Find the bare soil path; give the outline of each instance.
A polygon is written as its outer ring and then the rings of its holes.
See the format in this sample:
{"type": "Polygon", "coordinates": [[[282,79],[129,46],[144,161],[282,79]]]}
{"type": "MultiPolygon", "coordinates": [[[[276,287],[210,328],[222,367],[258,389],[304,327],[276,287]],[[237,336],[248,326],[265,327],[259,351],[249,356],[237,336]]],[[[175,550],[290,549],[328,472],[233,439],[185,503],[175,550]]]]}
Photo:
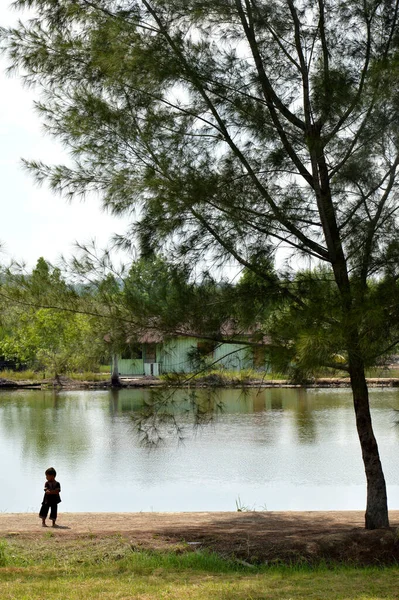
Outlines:
{"type": "MultiPolygon", "coordinates": [[[[58,520],[59,526],[51,530],[56,537],[67,539],[108,537],[112,535],[119,535],[129,540],[133,549],[167,549],[208,548],[226,556],[234,556],[249,562],[296,561],[300,560],[315,561],[322,559],[351,561],[362,564],[399,562],[399,511],[390,511],[391,529],[370,531],[364,530],[364,514],[360,511],[329,511],[325,512],[222,512],[176,513],[61,513],[58,520]]],[[[2,513],[0,517],[0,537],[19,537],[28,539],[37,538],[47,534],[50,528],[43,528],[36,514],[16,514],[2,513]]]]}

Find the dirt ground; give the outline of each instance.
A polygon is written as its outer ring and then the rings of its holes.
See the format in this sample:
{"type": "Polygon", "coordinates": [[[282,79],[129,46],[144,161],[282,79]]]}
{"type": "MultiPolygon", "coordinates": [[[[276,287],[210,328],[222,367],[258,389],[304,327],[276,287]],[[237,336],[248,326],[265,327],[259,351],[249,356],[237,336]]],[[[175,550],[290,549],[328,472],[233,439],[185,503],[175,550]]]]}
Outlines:
{"type": "MultiPolygon", "coordinates": [[[[399,511],[390,511],[390,529],[370,531],[364,530],[364,514],[358,511],[298,512],[222,512],[176,513],[66,513],[60,513],[58,522],[59,526],[51,530],[57,538],[77,539],[106,537],[118,535],[128,539],[133,549],[176,550],[207,548],[227,557],[234,557],[250,563],[284,561],[282,562],[300,561],[315,562],[321,559],[352,562],[360,564],[386,564],[399,561],[399,511]]],[[[50,528],[42,528],[39,518],[34,514],[14,514],[2,513],[0,517],[0,537],[37,538],[47,534],[50,528]]]]}

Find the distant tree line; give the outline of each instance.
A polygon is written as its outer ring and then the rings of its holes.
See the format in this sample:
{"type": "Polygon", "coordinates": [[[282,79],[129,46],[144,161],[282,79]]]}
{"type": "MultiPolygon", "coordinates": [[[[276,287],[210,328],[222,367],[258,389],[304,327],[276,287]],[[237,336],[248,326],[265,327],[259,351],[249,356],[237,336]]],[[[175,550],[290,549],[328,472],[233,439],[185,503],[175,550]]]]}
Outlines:
{"type": "MultiPolygon", "coordinates": [[[[299,381],[313,376],[321,370],[348,372],[348,363],[340,316],[340,302],[331,272],[326,267],[292,273],[277,273],[270,257],[259,256],[257,260],[268,277],[260,278],[249,269],[244,269],[235,282],[215,278],[209,273],[202,273],[200,280],[194,278],[191,269],[184,264],[176,265],[159,256],[137,260],[119,273],[109,262],[100,264],[76,259],[63,272],[41,257],[30,273],[17,268],[3,269],[0,288],[1,317],[0,326],[0,357],[39,371],[60,374],[75,371],[94,371],[103,363],[109,363],[112,353],[133,349],[144,332],[160,333],[164,339],[190,334],[215,343],[231,342],[267,348],[272,369],[299,381]]],[[[370,283],[368,297],[359,316],[361,345],[366,367],[382,365],[397,351],[399,335],[399,290],[398,279],[387,275],[370,283]]]]}

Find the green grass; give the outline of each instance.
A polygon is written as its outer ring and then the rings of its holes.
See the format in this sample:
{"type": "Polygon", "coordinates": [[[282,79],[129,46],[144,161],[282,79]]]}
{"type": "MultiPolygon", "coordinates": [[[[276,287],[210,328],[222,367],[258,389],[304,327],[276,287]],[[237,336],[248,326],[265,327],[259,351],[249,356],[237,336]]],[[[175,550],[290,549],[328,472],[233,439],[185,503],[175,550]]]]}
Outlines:
{"type": "MultiPolygon", "coordinates": [[[[277,373],[264,373],[249,369],[243,370],[239,372],[220,369],[215,369],[210,371],[194,375],[184,374],[169,374],[161,375],[160,378],[169,383],[178,385],[188,378],[193,382],[198,381],[210,384],[226,386],[233,385],[244,385],[253,382],[276,380],[284,380],[288,378],[287,374],[277,373]]],[[[32,370],[28,370],[17,372],[9,370],[4,370],[0,372],[0,378],[7,379],[13,381],[34,381],[41,382],[44,378],[51,379],[55,376],[50,373],[36,372],[32,370]]],[[[100,365],[98,372],[68,373],[62,376],[75,381],[84,381],[95,382],[108,381],[110,378],[110,367],[107,365],[100,365]]],[[[372,378],[399,377],[399,368],[386,369],[376,368],[367,370],[366,376],[372,378]]],[[[314,375],[317,377],[332,377],[336,378],[347,377],[347,373],[339,373],[326,370],[314,375]]]]}
{"type": "Polygon", "coordinates": [[[0,540],[0,600],[102,600],[157,600],[161,599],[190,600],[391,600],[398,598],[399,580],[399,566],[380,568],[376,567],[358,568],[342,565],[329,566],[323,563],[313,568],[305,564],[291,566],[267,565],[248,567],[234,560],[225,560],[213,553],[202,551],[192,551],[183,542],[172,552],[142,551],[133,542],[116,535],[101,540],[94,535],[74,540],[57,536],[51,538],[44,535],[34,540],[16,538],[0,540]]]}
{"type": "Polygon", "coordinates": [[[110,380],[110,372],[106,373],[98,372],[100,373],[87,372],[82,373],[68,373],[64,376],[75,381],[92,381],[90,382],[106,381],[110,380]]]}
{"type": "Polygon", "coordinates": [[[42,372],[37,372],[30,370],[18,371],[4,370],[0,372],[0,378],[9,380],[14,381],[37,380],[41,380],[44,378],[42,372]]]}
{"type": "Polygon", "coordinates": [[[195,378],[198,379],[217,376],[227,380],[232,380],[237,382],[241,382],[277,380],[285,379],[288,377],[281,373],[273,373],[275,372],[267,373],[250,369],[244,369],[240,371],[236,371],[221,369],[216,369],[211,371],[196,375],[195,378]]]}
{"type": "MultiPolygon", "coordinates": [[[[54,379],[54,373],[50,373],[36,372],[31,370],[27,370],[18,372],[9,370],[0,371],[0,378],[7,379],[13,381],[43,381],[43,379],[54,379]]],[[[110,378],[110,374],[109,367],[107,371],[103,368],[98,372],[93,372],[89,371],[81,373],[66,373],[61,376],[76,381],[91,381],[95,382],[102,381],[108,381],[110,378]]]]}
{"type": "Polygon", "coordinates": [[[250,369],[244,369],[240,371],[235,371],[224,369],[211,369],[213,370],[201,372],[197,374],[172,373],[161,375],[160,378],[172,384],[184,383],[188,378],[191,382],[200,382],[218,385],[239,385],[254,382],[274,380],[283,380],[288,377],[280,373],[265,373],[261,371],[257,371],[250,369]]]}
{"type": "Polygon", "coordinates": [[[388,369],[378,368],[371,368],[373,369],[368,369],[366,372],[366,377],[371,378],[398,378],[399,376],[399,368],[392,368],[388,369]]]}
{"type": "MultiPolygon", "coordinates": [[[[215,369],[192,375],[188,374],[166,374],[161,376],[162,379],[172,384],[178,384],[189,378],[193,383],[194,381],[223,386],[247,384],[262,381],[267,382],[273,380],[289,380],[289,375],[284,373],[276,372],[266,373],[250,369],[246,369],[239,372],[222,369],[215,369]]],[[[366,376],[370,378],[392,378],[399,377],[399,368],[385,369],[375,368],[367,370],[366,376]]],[[[340,379],[349,377],[346,372],[334,371],[331,369],[325,369],[314,372],[313,378],[329,378],[340,379]]]]}

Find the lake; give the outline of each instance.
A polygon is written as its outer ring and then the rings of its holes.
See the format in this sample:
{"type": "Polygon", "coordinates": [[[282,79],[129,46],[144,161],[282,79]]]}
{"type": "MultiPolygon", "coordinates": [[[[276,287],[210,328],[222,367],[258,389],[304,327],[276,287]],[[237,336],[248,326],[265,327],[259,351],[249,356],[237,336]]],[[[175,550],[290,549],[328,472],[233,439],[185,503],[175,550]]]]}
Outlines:
{"type": "MultiPolygon", "coordinates": [[[[206,391],[200,392],[199,405],[187,392],[178,391],[173,399],[173,410],[168,408],[161,424],[148,418],[142,424],[142,433],[138,431],[138,416],[154,402],[158,402],[158,414],[162,414],[162,402],[149,390],[124,390],[118,391],[17,391],[0,393],[0,512],[24,512],[37,511],[41,502],[45,468],[54,466],[62,486],[61,512],[113,511],[201,511],[234,510],[238,507],[259,510],[340,510],[365,508],[365,479],[350,392],[342,389],[277,389],[251,390],[244,394],[238,390],[222,390],[215,396],[206,391]],[[160,436],[160,442],[150,448],[143,443],[143,430],[160,436]],[[207,422],[200,426],[194,424],[196,420],[207,422]],[[209,408],[213,409],[213,418],[209,417],[209,408]]],[[[389,508],[399,510],[399,413],[399,390],[374,388],[371,392],[373,422],[388,487],[389,508]]]]}

